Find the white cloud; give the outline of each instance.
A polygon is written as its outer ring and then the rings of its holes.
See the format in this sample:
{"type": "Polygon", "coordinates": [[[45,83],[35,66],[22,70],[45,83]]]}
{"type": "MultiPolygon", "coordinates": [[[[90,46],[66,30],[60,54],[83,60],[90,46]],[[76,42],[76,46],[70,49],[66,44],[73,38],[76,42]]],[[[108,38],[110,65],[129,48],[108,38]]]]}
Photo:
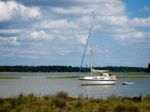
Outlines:
{"type": "Polygon", "coordinates": [[[21,29],[17,29],[13,28],[15,29],[0,29],[0,33],[7,34],[14,34],[22,32],[22,30],[21,29]]]}
{"type": "Polygon", "coordinates": [[[150,7],[146,6],[144,6],[143,10],[146,12],[150,13],[150,7]]]}
{"type": "Polygon", "coordinates": [[[66,55],[71,53],[73,51],[71,50],[62,48],[58,48],[56,52],[60,55],[66,55]]]}
{"type": "Polygon", "coordinates": [[[147,40],[150,40],[150,36],[149,38],[150,32],[139,31],[134,29],[129,29],[127,30],[123,30],[125,31],[121,30],[116,31],[119,32],[114,34],[114,38],[120,42],[127,43],[125,44],[132,43],[132,44],[135,43],[143,43],[144,41],[145,44],[150,42],[147,40]]]}
{"type": "Polygon", "coordinates": [[[105,23],[105,24],[112,25],[122,26],[127,25],[128,21],[128,20],[127,16],[121,15],[123,16],[104,16],[99,18],[99,21],[101,21],[105,23]]]}
{"type": "Polygon", "coordinates": [[[42,30],[40,31],[34,31],[30,32],[30,35],[29,35],[32,39],[37,40],[47,40],[48,36],[48,34],[46,34],[46,32],[42,30]]]}
{"type": "Polygon", "coordinates": [[[8,38],[4,37],[0,37],[0,46],[6,45],[17,46],[21,44],[17,41],[17,37],[6,37],[8,38]]]}
{"type": "Polygon", "coordinates": [[[49,20],[43,21],[40,23],[36,23],[38,24],[34,26],[37,28],[42,29],[46,29],[47,31],[47,35],[49,35],[49,38],[53,38],[53,41],[59,41],[61,43],[66,42],[70,42],[66,44],[72,43],[73,44],[79,42],[82,44],[85,44],[85,41],[87,37],[87,35],[89,28],[86,28],[87,31],[85,33],[85,28],[80,25],[78,20],[73,21],[69,21],[65,19],[60,19],[58,20],[49,20]]]}
{"type": "Polygon", "coordinates": [[[41,28],[46,28],[56,30],[56,29],[59,30],[57,29],[61,30],[70,28],[74,29],[72,28],[78,28],[78,25],[73,23],[72,21],[70,22],[69,22],[65,19],[56,20],[50,19],[52,20],[47,20],[43,21],[40,23],[38,23],[36,27],[41,28]]]}
{"type": "Polygon", "coordinates": [[[74,7],[66,8],[57,7],[51,8],[51,11],[56,14],[65,15],[76,15],[73,17],[78,16],[89,15],[89,12],[92,12],[92,8],[85,7],[75,6],[74,7]]]}
{"type": "Polygon", "coordinates": [[[27,7],[21,4],[14,1],[5,1],[7,2],[0,1],[0,20],[1,22],[5,21],[9,21],[13,19],[18,20],[22,19],[25,20],[33,19],[38,18],[41,16],[40,8],[36,7],[27,7]]]}
{"type": "Polygon", "coordinates": [[[150,17],[146,17],[148,18],[136,18],[129,20],[129,24],[133,26],[146,27],[150,27],[150,17]]]}
{"type": "Polygon", "coordinates": [[[48,53],[46,51],[42,50],[36,50],[33,48],[28,48],[20,49],[20,47],[13,47],[9,48],[5,47],[0,47],[0,54],[1,56],[5,56],[9,57],[9,58],[13,56],[14,57],[20,57],[30,59],[38,59],[42,57],[48,57],[48,53]]]}

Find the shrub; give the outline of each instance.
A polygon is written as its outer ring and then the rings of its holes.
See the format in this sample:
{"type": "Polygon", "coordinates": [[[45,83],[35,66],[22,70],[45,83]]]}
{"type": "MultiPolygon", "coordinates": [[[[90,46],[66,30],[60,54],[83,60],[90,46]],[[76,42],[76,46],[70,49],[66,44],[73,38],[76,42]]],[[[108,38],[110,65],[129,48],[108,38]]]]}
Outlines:
{"type": "Polygon", "coordinates": [[[60,108],[64,108],[66,105],[66,101],[68,97],[68,93],[62,91],[56,94],[56,95],[52,97],[51,102],[51,106],[57,107],[60,108]]]}
{"type": "Polygon", "coordinates": [[[81,108],[83,104],[84,103],[80,100],[79,99],[75,105],[75,108],[81,108]]]}
{"type": "Polygon", "coordinates": [[[120,105],[116,106],[115,111],[118,112],[139,112],[140,111],[138,107],[134,105],[131,105],[131,106],[119,104],[120,105]]]}
{"type": "Polygon", "coordinates": [[[133,97],[132,100],[135,101],[141,101],[142,97],[143,96],[139,96],[137,97],[133,97]]]}
{"type": "Polygon", "coordinates": [[[103,105],[100,105],[98,109],[99,111],[100,112],[109,112],[108,108],[110,107],[108,106],[104,104],[105,105],[101,104],[103,105]]]}
{"type": "Polygon", "coordinates": [[[57,93],[56,96],[57,97],[65,99],[68,98],[68,93],[63,91],[61,91],[57,93]]]}
{"type": "Polygon", "coordinates": [[[51,104],[53,106],[60,108],[64,108],[66,106],[66,102],[65,99],[59,98],[60,97],[56,97],[52,99],[51,104]]]}
{"type": "Polygon", "coordinates": [[[143,97],[143,100],[148,101],[150,101],[150,95],[146,95],[148,96],[143,97]]]}

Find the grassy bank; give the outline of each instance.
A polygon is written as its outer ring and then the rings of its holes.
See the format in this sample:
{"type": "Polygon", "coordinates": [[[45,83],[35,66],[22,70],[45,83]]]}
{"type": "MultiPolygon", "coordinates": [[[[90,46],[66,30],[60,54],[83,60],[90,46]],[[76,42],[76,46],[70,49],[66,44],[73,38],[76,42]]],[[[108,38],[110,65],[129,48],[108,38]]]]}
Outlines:
{"type": "Polygon", "coordinates": [[[149,112],[150,110],[150,96],[140,97],[142,96],[130,98],[128,97],[119,97],[111,96],[106,99],[97,99],[80,96],[77,98],[73,98],[69,96],[66,92],[60,92],[55,95],[51,96],[42,96],[44,97],[37,96],[33,95],[35,94],[26,95],[20,94],[19,96],[11,98],[0,98],[0,112],[149,112]]]}
{"type": "Polygon", "coordinates": [[[49,76],[51,77],[47,77],[47,79],[51,79],[56,78],[54,79],[59,78],[78,78],[75,76],[49,76]]]}
{"type": "Polygon", "coordinates": [[[0,76],[0,79],[21,79],[21,77],[17,76],[0,76]]]}

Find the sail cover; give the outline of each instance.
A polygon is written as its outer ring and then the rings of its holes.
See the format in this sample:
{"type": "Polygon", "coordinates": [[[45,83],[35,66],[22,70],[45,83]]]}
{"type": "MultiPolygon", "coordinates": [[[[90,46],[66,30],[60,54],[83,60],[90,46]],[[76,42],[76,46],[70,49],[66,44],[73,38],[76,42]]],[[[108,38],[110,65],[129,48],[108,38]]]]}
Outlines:
{"type": "Polygon", "coordinates": [[[96,70],[92,68],[91,70],[94,76],[96,75],[97,76],[109,76],[109,70],[96,70]]]}

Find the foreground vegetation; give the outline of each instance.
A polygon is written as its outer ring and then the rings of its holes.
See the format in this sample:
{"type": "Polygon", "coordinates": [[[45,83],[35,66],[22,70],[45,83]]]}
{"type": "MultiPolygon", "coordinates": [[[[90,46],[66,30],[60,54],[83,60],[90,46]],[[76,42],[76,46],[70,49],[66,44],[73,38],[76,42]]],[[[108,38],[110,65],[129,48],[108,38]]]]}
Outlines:
{"type": "Polygon", "coordinates": [[[77,98],[73,98],[69,96],[68,95],[66,92],[60,92],[53,96],[42,96],[44,97],[37,96],[33,95],[35,94],[26,95],[20,94],[19,96],[11,98],[0,98],[0,112],[149,112],[150,110],[150,96],[148,95],[144,97],[138,96],[140,97],[132,97],[134,98],[126,97],[119,97],[111,96],[105,99],[96,99],[92,98],[84,97],[81,95],[77,98]]]}

